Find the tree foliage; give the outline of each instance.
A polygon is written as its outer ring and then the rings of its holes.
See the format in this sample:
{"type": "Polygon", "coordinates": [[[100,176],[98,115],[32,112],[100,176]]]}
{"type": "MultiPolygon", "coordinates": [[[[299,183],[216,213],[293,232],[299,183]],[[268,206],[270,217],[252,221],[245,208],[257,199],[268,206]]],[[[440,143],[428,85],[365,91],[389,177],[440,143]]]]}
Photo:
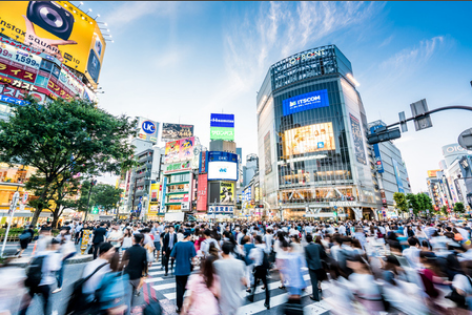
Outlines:
{"type": "MultiPolygon", "coordinates": [[[[113,209],[117,209],[117,205],[120,200],[120,195],[122,190],[114,187],[114,186],[106,184],[98,184],[92,187],[92,191],[90,197],[89,208],[93,205],[97,206],[104,210],[108,212],[113,209]]],[[[87,211],[87,201],[89,193],[90,187],[90,181],[84,181],[81,188],[81,194],[80,198],[76,203],[76,208],[80,211],[87,211]]]]}
{"type": "Polygon", "coordinates": [[[48,201],[55,193],[55,189],[72,178],[76,174],[95,174],[110,172],[117,174],[136,165],[131,157],[133,153],[133,147],[126,141],[129,136],[134,135],[134,128],[135,122],[124,116],[116,117],[99,108],[95,104],[82,100],[67,101],[60,98],[45,105],[39,105],[36,100],[31,97],[26,97],[29,104],[24,106],[13,105],[13,115],[9,121],[0,121],[0,161],[9,162],[19,158],[22,164],[37,167],[37,178],[42,178],[43,183],[37,194],[36,209],[32,223],[35,224],[41,211],[48,206],[48,201]]]}
{"type": "Polygon", "coordinates": [[[393,196],[393,198],[396,203],[396,208],[404,212],[408,211],[408,204],[405,193],[395,192],[393,196]]]}
{"type": "Polygon", "coordinates": [[[463,203],[461,202],[456,202],[454,206],[453,211],[457,213],[461,213],[465,212],[465,207],[463,203]]]}

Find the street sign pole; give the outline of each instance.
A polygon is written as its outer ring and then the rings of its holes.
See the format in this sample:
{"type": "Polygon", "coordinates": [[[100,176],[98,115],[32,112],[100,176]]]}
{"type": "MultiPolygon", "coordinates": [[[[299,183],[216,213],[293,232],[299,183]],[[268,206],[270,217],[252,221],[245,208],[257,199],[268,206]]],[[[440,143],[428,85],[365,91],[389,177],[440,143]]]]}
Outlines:
{"type": "Polygon", "coordinates": [[[17,204],[19,200],[19,195],[18,188],[20,187],[17,187],[17,191],[14,193],[12,201],[9,212],[10,212],[10,219],[8,223],[6,232],[5,234],[1,252],[1,254],[0,256],[3,257],[3,255],[7,240],[10,228],[13,220],[14,214],[17,204]]]}

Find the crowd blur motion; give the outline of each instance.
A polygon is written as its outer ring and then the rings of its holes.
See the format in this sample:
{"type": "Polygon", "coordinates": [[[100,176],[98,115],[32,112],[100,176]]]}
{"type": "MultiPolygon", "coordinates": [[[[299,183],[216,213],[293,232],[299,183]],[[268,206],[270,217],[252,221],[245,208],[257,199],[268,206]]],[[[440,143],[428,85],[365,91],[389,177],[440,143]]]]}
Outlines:
{"type": "Polygon", "coordinates": [[[52,299],[66,286],[71,286],[63,310],[64,314],[134,314],[137,306],[143,314],[162,314],[163,309],[155,295],[142,289],[152,264],[159,261],[165,277],[174,277],[176,286],[175,312],[179,314],[238,314],[241,307],[254,301],[256,294],[264,293],[264,308],[271,309],[270,288],[285,290],[287,297],[283,306],[277,309],[284,314],[303,314],[306,305],[321,303],[328,304],[331,314],[472,314],[472,282],[471,221],[462,223],[441,222],[413,220],[314,222],[298,221],[274,222],[242,221],[210,223],[206,222],[68,222],[57,236],[53,236],[50,225],[41,226],[37,236],[31,227],[25,227],[18,251],[5,252],[0,271],[0,314],[29,314],[33,299],[40,299],[44,314],[51,314],[52,299]],[[85,244],[82,250],[94,259],[86,263],[78,280],[68,283],[64,277],[64,266],[67,260],[81,255],[80,244],[85,244]],[[14,263],[32,242],[36,247],[26,269],[14,263]],[[147,294],[143,305],[137,305],[137,295],[147,294]]]}

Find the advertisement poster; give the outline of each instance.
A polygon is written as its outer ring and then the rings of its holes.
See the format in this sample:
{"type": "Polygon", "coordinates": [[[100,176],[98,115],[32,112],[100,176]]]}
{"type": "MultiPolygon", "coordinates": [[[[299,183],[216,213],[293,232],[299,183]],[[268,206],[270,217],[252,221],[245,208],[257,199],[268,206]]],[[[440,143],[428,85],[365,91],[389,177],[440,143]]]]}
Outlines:
{"type": "Polygon", "coordinates": [[[166,142],[173,141],[194,136],[194,127],[193,125],[181,124],[177,124],[163,123],[162,132],[162,141],[166,142]]]}
{"type": "Polygon", "coordinates": [[[207,209],[207,175],[205,174],[199,174],[198,177],[197,206],[197,211],[206,211],[207,209]]]}
{"type": "Polygon", "coordinates": [[[179,161],[188,161],[193,159],[194,154],[193,150],[195,142],[193,141],[195,141],[194,137],[190,137],[192,138],[188,138],[179,140],[180,144],[179,161]]]}
{"type": "Polygon", "coordinates": [[[398,189],[399,192],[404,193],[403,184],[402,185],[402,180],[398,163],[397,162],[395,159],[392,159],[393,166],[396,180],[397,185],[398,189]]]}
{"type": "Polygon", "coordinates": [[[164,164],[168,164],[180,161],[179,160],[180,141],[179,140],[177,141],[167,142],[165,148],[165,153],[164,164]]]}
{"type": "Polygon", "coordinates": [[[265,173],[266,175],[270,173],[272,171],[271,158],[271,150],[270,135],[270,131],[268,131],[264,138],[264,142],[265,162],[265,173]]]}
{"type": "Polygon", "coordinates": [[[207,152],[209,151],[202,151],[200,155],[199,166],[199,173],[206,173],[207,171],[207,152]]]}
{"type": "Polygon", "coordinates": [[[220,185],[220,203],[223,204],[232,204],[234,200],[234,195],[233,197],[234,191],[234,183],[228,182],[221,182],[220,185]]]}
{"type": "Polygon", "coordinates": [[[156,143],[158,135],[159,123],[148,119],[144,117],[139,117],[138,127],[139,129],[138,136],[140,139],[154,143],[156,143]]]}
{"type": "Polygon", "coordinates": [[[283,100],[283,116],[311,109],[325,107],[329,107],[328,93],[326,89],[322,90],[311,92],[300,95],[283,100]]]}
{"type": "Polygon", "coordinates": [[[236,181],[238,177],[237,168],[238,163],[232,162],[222,162],[218,161],[214,162],[209,161],[208,166],[208,180],[229,180],[236,181]]]}
{"type": "Polygon", "coordinates": [[[0,22],[4,27],[3,34],[14,39],[26,45],[31,43],[32,48],[43,50],[48,54],[53,56],[61,62],[84,74],[93,82],[98,83],[102,63],[105,49],[105,40],[96,21],[70,2],[66,1],[1,1],[0,6],[1,17],[0,22]],[[55,41],[55,45],[43,45],[43,43],[55,41]]]}
{"type": "Polygon", "coordinates": [[[356,159],[359,163],[366,165],[365,144],[363,140],[363,134],[359,120],[351,114],[350,115],[350,120],[352,132],[352,135],[354,143],[354,147],[356,159]]]}
{"type": "Polygon", "coordinates": [[[291,156],[306,153],[331,150],[335,150],[335,145],[332,124],[332,122],[315,124],[284,131],[285,139],[285,152],[287,156],[291,156]]]}

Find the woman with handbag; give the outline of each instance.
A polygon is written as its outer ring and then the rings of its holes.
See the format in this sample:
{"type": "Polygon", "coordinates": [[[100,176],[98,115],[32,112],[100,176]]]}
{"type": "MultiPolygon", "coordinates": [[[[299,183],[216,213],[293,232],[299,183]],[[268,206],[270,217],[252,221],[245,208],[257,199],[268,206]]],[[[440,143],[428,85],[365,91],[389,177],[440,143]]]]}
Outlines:
{"type": "Polygon", "coordinates": [[[200,274],[192,274],[189,278],[186,288],[190,294],[185,299],[181,314],[198,315],[202,314],[211,315],[216,315],[220,314],[218,303],[218,300],[220,292],[220,288],[219,279],[214,270],[213,263],[217,258],[210,254],[203,262],[200,274]]]}

